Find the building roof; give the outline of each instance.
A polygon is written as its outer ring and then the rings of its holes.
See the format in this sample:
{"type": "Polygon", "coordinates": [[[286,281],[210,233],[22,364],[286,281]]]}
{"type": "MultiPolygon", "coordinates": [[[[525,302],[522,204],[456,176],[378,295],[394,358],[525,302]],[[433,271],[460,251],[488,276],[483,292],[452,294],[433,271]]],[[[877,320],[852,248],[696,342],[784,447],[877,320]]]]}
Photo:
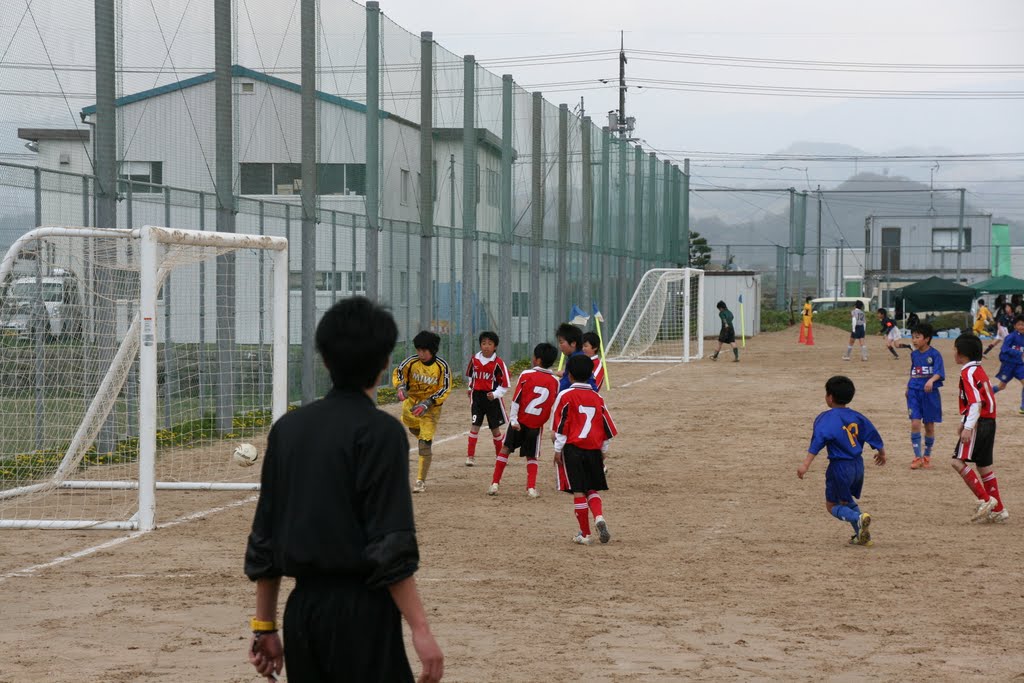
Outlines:
{"type": "Polygon", "coordinates": [[[34,128],[18,128],[18,138],[31,141],[48,140],[66,140],[87,142],[90,137],[90,131],[87,129],[56,129],[34,128]]]}
{"type": "MultiPolygon", "coordinates": [[[[214,81],[216,76],[215,71],[118,98],[114,105],[118,107],[214,81]]],[[[301,94],[301,85],[238,65],[232,65],[231,70],[232,78],[249,78],[301,94]]],[[[340,106],[358,112],[365,113],[367,109],[365,104],[320,91],[316,91],[315,96],[319,100],[340,106]]],[[[96,105],[89,105],[81,110],[83,115],[96,114],[96,105]]],[[[380,118],[385,119],[391,116],[388,112],[380,111],[380,118]]]]}

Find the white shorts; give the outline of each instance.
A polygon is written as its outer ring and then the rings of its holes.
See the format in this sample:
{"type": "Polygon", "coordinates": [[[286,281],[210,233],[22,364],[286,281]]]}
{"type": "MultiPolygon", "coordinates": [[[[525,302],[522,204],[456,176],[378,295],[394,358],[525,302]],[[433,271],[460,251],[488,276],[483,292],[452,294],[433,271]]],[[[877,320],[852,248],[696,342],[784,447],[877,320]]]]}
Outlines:
{"type": "Polygon", "coordinates": [[[902,337],[902,333],[900,329],[894,326],[886,335],[886,339],[889,341],[898,342],[902,337]]]}
{"type": "Polygon", "coordinates": [[[1001,340],[1005,339],[1008,335],[1008,329],[1002,325],[997,325],[997,330],[996,339],[1001,340]]]}

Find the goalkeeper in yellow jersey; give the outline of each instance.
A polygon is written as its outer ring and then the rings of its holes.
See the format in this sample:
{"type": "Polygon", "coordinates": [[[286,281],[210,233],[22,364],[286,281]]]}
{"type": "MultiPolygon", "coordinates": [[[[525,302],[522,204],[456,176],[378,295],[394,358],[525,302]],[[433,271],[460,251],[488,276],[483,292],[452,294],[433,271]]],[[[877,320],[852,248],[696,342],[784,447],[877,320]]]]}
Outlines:
{"type": "Polygon", "coordinates": [[[451,374],[448,363],[437,355],[441,338],[437,334],[424,330],[415,335],[413,343],[417,353],[402,361],[393,373],[393,384],[396,388],[398,397],[402,402],[402,422],[418,440],[419,457],[417,478],[413,490],[414,494],[425,492],[425,484],[432,457],[432,443],[443,404],[451,390],[451,374]]]}

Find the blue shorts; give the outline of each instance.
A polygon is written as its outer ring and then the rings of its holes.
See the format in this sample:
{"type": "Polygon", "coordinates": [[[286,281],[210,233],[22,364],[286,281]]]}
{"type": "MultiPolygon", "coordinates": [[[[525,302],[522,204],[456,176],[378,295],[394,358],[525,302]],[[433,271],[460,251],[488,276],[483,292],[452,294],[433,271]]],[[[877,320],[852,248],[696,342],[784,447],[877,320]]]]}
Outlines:
{"type": "Polygon", "coordinates": [[[858,458],[857,460],[830,460],[826,472],[825,497],[826,501],[834,503],[851,503],[860,498],[862,490],[864,473],[864,464],[862,459],[858,458]]]}
{"type": "Polygon", "coordinates": [[[857,325],[851,333],[851,339],[861,339],[865,338],[865,325],[857,325]]]}
{"type": "Polygon", "coordinates": [[[1000,381],[1004,383],[1009,383],[1011,380],[1016,379],[1024,381],[1024,364],[1014,363],[1012,364],[1002,363],[996,377],[1000,381]]]}
{"type": "Polygon", "coordinates": [[[942,416],[941,399],[937,389],[929,393],[921,389],[907,389],[906,398],[909,420],[921,420],[925,423],[942,423],[942,416]]]}

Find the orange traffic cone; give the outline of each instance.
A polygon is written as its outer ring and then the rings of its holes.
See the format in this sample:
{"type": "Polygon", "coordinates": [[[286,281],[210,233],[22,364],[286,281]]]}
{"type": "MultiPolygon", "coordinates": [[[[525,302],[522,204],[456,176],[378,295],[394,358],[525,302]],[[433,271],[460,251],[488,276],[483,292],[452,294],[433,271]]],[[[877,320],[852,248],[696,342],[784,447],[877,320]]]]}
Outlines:
{"type": "Polygon", "coordinates": [[[806,345],[814,345],[813,332],[813,326],[809,324],[807,327],[806,345]]]}
{"type": "Polygon", "coordinates": [[[798,343],[802,344],[806,343],[806,330],[807,326],[805,324],[801,323],[800,327],[800,331],[798,343]]]}

